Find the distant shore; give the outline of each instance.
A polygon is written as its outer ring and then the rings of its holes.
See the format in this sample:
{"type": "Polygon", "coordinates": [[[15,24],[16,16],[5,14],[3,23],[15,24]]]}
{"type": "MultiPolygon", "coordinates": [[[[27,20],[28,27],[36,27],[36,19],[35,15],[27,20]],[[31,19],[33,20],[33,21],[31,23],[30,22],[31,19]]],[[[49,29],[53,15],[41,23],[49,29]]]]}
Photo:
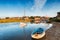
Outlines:
{"type": "Polygon", "coordinates": [[[15,22],[20,22],[18,21],[13,20],[9,19],[2,19],[1,21],[0,19],[0,23],[4,23],[15,22]]]}
{"type": "Polygon", "coordinates": [[[43,20],[48,20],[50,19],[46,17],[34,16],[36,17],[30,16],[32,17],[11,17],[13,18],[8,17],[4,18],[0,18],[0,23],[4,23],[15,22],[31,22],[31,23],[35,22],[39,22],[39,24],[42,20],[45,21],[43,20]]]}
{"type": "Polygon", "coordinates": [[[30,22],[30,20],[26,20],[14,19],[2,19],[1,21],[0,19],[0,23],[5,23],[16,22],[30,22]]]}

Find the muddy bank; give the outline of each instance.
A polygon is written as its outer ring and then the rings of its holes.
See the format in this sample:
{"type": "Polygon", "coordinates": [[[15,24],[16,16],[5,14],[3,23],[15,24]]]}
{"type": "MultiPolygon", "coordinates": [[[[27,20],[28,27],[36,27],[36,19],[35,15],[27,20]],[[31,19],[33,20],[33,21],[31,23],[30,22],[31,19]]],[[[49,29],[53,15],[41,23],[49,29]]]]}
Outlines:
{"type": "MultiPolygon", "coordinates": [[[[44,37],[41,39],[38,40],[60,40],[60,23],[54,22],[53,25],[53,27],[46,31],[46,33],[45,37],[44,37]]],[[[34,38],[33,40],[35,40],[34,38]]]]}

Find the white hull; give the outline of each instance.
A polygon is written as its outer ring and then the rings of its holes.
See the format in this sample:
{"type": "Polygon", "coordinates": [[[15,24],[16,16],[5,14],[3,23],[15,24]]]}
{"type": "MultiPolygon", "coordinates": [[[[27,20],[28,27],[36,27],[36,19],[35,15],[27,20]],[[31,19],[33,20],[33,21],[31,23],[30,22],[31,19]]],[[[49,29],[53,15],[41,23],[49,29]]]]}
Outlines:
{"type": "Polygon", "coordinates": [[[45,32],[41,33],[43,34],[33,34],[30,36],[34,39],[39,39],[44,37],[45,36],[45,32]]]}

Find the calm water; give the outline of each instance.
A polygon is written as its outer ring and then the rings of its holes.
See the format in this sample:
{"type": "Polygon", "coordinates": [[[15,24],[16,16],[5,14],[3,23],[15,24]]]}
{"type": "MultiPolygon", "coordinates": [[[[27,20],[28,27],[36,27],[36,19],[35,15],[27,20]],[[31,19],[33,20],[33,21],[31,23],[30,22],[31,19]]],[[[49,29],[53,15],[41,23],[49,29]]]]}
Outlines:
{"type": "Polygon", "coordinates": [[[48,28],[44,27],[45,25],[42,26],[42,24],[30,24],[30,23],[27,23],[27,26],[25,28],[23,28],[20,26],[20,23],[2,23],[2,24],[0,23],[0,40],[33,40],[31,39],[31,33],[32,33],[32,31],[33,31],[38,28],[41,27],[45,30],[48,28]],[[23,30],[23,29],[25,29],[23,30]],[[24,31],[24,30],[26,30],[24,31]]]}

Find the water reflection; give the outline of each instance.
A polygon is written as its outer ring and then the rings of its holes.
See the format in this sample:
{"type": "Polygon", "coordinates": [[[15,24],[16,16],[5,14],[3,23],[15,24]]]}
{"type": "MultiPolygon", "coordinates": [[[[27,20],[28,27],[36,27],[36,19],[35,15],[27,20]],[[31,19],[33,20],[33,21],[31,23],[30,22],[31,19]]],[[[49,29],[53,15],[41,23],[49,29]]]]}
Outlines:
{"type": "Polygon", "coordinates": [[[40,28],[40,27],[43,28],[44,30],[49,29],[46,27],[46,25],[43,25],[43,24],[30,24],[30,23],[27,23],[27,26],[24,28],[25,29],[25,33],[23,32],[23,28],[20,27],[20,23],[2,23],[2,24],[0,23],[0,40],[33,40],[31,39],[31,33],[38,28],[40,28]],[[25,37],[24,35],[26,35],[25,37]],[[26,34],[25,34],[26,33],[26,34]]]}

